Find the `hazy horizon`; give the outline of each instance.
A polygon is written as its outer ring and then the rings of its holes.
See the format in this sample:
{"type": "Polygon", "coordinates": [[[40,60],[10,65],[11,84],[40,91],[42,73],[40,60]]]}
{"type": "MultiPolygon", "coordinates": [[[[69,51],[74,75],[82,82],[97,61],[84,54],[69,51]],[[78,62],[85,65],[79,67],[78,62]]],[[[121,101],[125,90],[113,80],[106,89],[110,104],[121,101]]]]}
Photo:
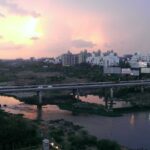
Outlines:
{"type": "Polygon", "coordinates": [[[37,57],[54,57],[66,52],[69,50],[75,53],[77,53],[85,49],[92,51],[99,49],[103,51],[111,50],[112,49],[120,55],[137,52],[148,53],[150,49],[150,32],[149,28],[150,24],[150,0],[117,0],[113,1],[107,0],[69,0],[44,0],[32,1],[28,0],[24,1],[18,0],[0,0],[0,6],[1,10],[0,15],[0,59],[22,58],[37,57]]]}

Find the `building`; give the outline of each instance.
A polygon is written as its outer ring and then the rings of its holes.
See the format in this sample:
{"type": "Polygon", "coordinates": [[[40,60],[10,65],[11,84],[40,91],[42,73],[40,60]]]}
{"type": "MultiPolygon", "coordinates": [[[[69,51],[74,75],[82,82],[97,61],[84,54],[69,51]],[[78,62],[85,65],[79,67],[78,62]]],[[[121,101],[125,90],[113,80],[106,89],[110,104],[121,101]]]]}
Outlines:
{"type": "Polygon", "coordinates": [[[93,52],[91,55],[86,58],[86,62],[92,65],[96,65],[103,66],[103,62],[104,62],[103,58],[104,58],[102,53],[100,52],[101,53],[97,52],[93,52]]]}
{"type": "Polygon", "coordinates": [[[55,64],[55,59],[53,58],[45,58],[44,62],[47,63],[55,64]]]}
{"type": "Polygon", "coordinates": [[[119,63],[120,59],[117,54],[118,53],[116,53],[113,51],[106,51],[108,52],[104,53],[104,62],[103,66],[105,67],[114,66],[119,66],[119,63]]]}
{"type": "Polygon", "coordinates": [[[103,70],[104,74],[113,74],[124,75],[139,76],[140,72],[139,69],[124,68],[118,67],[104,67],[103,70]]]}
{"type": "Polygon", "coordinates": [[[85,51],[81,51],[78,56],[78,62],[79,64],[84,63],[86,62],[86,58],[89,56],[89,52],[88,54],[87,50],[83,50],[85,51]]]}
{"type": "Polygon", "coordinates": [[[78,63],[78,55],[76,54],[72,54],[69,50],[67,53],[62,55],[61,57],[62,65],[65,66],[70,66],[74,65],[78,63]]]}
{"type": "Polygon", "coordinates": [[[139,53],[135,53],[131,58],[129,61],[130,67],[133,68],[140,68],[147,67],[150,63],[150,54],[145,55],[147,54],[144,55],[139,53]]]}
{"type": "Polygon", "coordinates": [[[130,67],[133,68],[143,68],[147,67],[147,62],[137,61],[133,62],[135,61],[130,61],[130,67]]]}
{"type": "Polygon", "coordinates": [[[142,61],[140,62],[145,62],[150,63],[150,56],[149,52],[148,54],[134,53],[134,54],[131,59],[130,61],[133,62],[137,61],[136,62],[142,61]]]}
{"type": "Polygon", "coordinates": [[[87,57],[86,62],[92,65],[97,65],[105,67],[114,66],[119,66],[119,63],[120,59],[117,55],[117,54],[112,51],[108,51],[105,53],[103,53],[100,51],[96,52],[93,52],[91,56],[89,57],[87,57]]]}
{"type": "Polygon", "coordinates": [[[55,64],[62,64],[62,61],[61,56],[59,56],[55,58],[55,64]]]}
{"type": "Polygon", "coordinates": [[[104,67],[103,70],[104,74],[119,74],[120,76],[121,72],[121,68],[119,67],[104,67]]]}

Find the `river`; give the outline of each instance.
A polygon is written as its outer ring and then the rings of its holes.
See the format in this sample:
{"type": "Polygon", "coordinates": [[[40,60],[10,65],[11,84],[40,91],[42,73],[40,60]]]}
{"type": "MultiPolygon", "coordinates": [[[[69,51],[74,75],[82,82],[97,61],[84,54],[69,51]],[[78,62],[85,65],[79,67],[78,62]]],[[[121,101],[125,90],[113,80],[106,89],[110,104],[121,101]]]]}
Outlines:
{"type": "MultiPolygon", "coordinates": [[[[101,139],[109,139],[114,140],[121,144],[122,145],[126,146],[135,150],[137,149],[141,149],[150,150],[150,141],[149,143],[150,137],[150,111],[144,112],[128,113],[121,117],[104,117],[102,116],[90,115],[72,116],[71,112],[63,110],[60,110],[58,106],[54,105],[47,105],[42,107],[42,109],[37,109],[37,107],[38,106],[25,104],[17,99],[10,97],[0,96],[0,100],[1,108],[8,112],[16,114],[23,114],[25,118],[34,119],[52,120],[57,119],[64,119],[70,121],[71,121],[76,124],[83,126],[87,130],[88,130],[90,134],[94,135],[101,139]]],[[[93,103],[97,103],[104,104],[104,99],[97,96],[90,95],[86,97],[80,97],[82,101],[87,101],[93,103]]],[[[114,107],[125,107],[130,106],[129,103],[119,101],[117,102],[116,102],[114,107]]]]}

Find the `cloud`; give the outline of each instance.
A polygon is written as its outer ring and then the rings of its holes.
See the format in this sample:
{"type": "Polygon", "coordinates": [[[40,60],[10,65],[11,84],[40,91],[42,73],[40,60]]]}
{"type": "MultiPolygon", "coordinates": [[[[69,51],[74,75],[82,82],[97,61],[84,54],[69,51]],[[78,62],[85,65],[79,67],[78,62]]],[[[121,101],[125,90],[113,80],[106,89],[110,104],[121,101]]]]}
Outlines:
{"type": "Polygon", "coordinates": [[[9,43],[1,43],[0,46],[0,50],[19,50],[25,47],[23,46],[25,45],[19,45],[9,42],[11,43],[7,42],[9,43]]]}
{"type": "Polygon", "coordinates": [[[4,36],[0,35],[0,39],[3,39],[3,37],[4,36]]]}
{"type": "Polygon", "coordinates": [[[73,40],[72,42],[72,46],[76,48],[92,48],[97,45],[91,41],[87,41],[82,39],[76,39],[78,40],[73,40]]]}
{"type": "Polygon", "coordinates": [[[29,38],[34,41],[39,40],[39,37],[34,36],[34,37],[29,38]]]}
{"type": "Polygon", "coordinates": [[[0,16],[1,18],[5,18],[5,15],[2,13],[0,13],[0,16]]]}
{"type": "Polygon", "coordinates": [[[7,8],[9,11],[19,15],[23,15],[23,16],[27,15],[32,16],[36,18],[42,16],[40,14],[34,11],[29,11],[23,8],[16,3],[12,2],[8,0],[0,0],[0,5],[7,8]]]}

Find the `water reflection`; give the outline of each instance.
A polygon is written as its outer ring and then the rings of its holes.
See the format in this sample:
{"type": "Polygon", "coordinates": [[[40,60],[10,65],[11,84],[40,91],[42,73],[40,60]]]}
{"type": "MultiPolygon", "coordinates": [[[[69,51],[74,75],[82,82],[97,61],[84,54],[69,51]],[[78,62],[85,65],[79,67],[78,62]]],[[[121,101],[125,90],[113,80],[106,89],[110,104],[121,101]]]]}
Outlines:
{"type": "Polygon", "coordinates": [[[0,102],[1,106],[2,106],[6,105],[13,106],[23,103],[18,100],[12,97],[4,96],[0,96],[0,102]]]}
{"type": "Polygon", "coordinates": [[[129,121],[132,126],[136,125],[135,124],[135,120],[136,122],[135,117],[135,115],[133,113],[130,118],[130,121],[129,121]]]}
{"type": "Polygon", "coordinates": [[[91,95],[87,95],[85,96],[81,96],[78,98],[82,101],[92,103],[100,104],[105,105],[104,97],[97,96],[91,95]]]}
{"type": "Polygon", "coordinates": [[[148,120],[150,120],[150,113],[148,116],[148,120]]]}
{"type": "Polygon", "coordinates": [[[121,100],[116,100],[118,99],[114,100],[98,96],[92,95],[88,95],[86,96],[81,96],[79,97],[81,101],[92,103],[100,104],[105,106],[106,109],[119,108],[127,107],[131,107],[131,106],[130,102],[126,102],[121,100]]]}
{"type": "Polygon", "coordinates": [[[15,114],[24,114],[22,115],[26,118],[33,119],[37,119],[41,120],[46,118],[50,118],[48,117],[51,116],[54,118],[58,116],[62,116],[63,117],[64,115],[71,114],[71,112],[59,109],[59,107],[55,105],[46,105],[42,107],[41,107],[34,105],[25,104],[25,103],[19,101],[19,100],[12,97],[2,96],[0,96],[0,104],[2,105],[1,109],[5,110],[7,112],[15,114]],[[7,105],[7,107],[4,107],[4,105],[7,105]]]}
{"type": "MultiPolygon", "coordinates": [[[[71,114],[71,112],[59,109],[59,107],[55,105],[48,105],[41,107],[34,105],[24,104],[24,103],[19,101],[19,100],[12,97],[2,96],[0,96],[0,104],[5,111],[16,114],[23,114],[25,118],[34,119],[42,119],[46,116],[61,116],[69,114],[71,114]],[[5,104],[8,107],[4,107],[5,104]]],[[[114,101],[106,99],[103,98],[105,97],[96,96],[92,95],[89,95],[85,96],[80,96],[80,100],[83,101],[91,103],[95,103],[104,105],[105,107],[109,109],[116,108],[125,107],[129,107],[130,105],[130,103],[129,102],[119,101],[114,101]]]]}
{"type": "Polygon", "coordinates": [[[42,120],[43,116],[42,118],[42,106],[40,105],[38,106],[37,107],[37,115],[36,119],[38,120],[42,120]]]}

